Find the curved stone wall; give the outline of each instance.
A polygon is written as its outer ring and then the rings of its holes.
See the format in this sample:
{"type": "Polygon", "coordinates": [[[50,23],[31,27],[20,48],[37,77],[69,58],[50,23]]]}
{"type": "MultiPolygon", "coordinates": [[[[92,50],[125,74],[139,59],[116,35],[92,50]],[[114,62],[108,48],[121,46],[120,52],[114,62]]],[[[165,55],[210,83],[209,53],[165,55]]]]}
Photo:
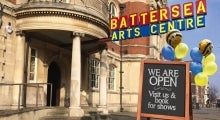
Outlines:
{"type": "Polygon", "coordinates": [[[81,2],[74,2],[70,4],[65,3],[49,2],[32,2],[19,6],[16,10],[17,25],[17,29],[23,30],[36,29],[54,29],[72,31],[76,32],[80,32],[94,36],[98,38],[103,38],[108,37],[109,32],[108,17],[108,11],[107,3],[102,0],[83,0],[86,1],[82,4],[78,4],[81,2]]]}

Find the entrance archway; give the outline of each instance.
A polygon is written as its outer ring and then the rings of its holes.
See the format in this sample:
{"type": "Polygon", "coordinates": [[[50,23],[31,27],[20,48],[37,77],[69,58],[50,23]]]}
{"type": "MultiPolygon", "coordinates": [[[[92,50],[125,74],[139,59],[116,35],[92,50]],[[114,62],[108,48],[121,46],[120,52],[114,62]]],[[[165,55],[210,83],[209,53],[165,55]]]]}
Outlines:
{"type": "Polygon", "coordinates": [[[48,72],[48,83],[52,83],[52,98],[50,98],[51,92],[51,86],[48,86],[47,89],[47,106],[49,106],[50,104],[50,99],[51,101],[51,105],[53,106],[59,106],[60,100],[60,88],[61,76],[61,72],[59,67],[56,62],[52,62],[49,67],[48,72]]]}

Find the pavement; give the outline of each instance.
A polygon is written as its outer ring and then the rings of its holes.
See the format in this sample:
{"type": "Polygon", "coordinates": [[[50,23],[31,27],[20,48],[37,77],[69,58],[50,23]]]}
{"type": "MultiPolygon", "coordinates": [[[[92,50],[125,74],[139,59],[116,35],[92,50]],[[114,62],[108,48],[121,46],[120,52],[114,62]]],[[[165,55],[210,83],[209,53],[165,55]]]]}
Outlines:
{"type": "Polygon", "coordinates": [[[204,108],[200,109],[197,109],[193,110],[193,120],[220,120],[220,108],[204,108]]]}
{"type": "MultiPolygon", "coordinates": [[[[193,120],[220,120],[220,108],[202,108],[200,109],[193,109],[193,120]]],[[[86,117],[79,119],[73,119],[76,120],[136,120],[136,113],[134,112],[117,112],[115,113],[111,113],[107,116],[103,115],[105,116],[100,116],[97,118],[96,118],[97,116],[90,117],[86,117]]],[[[6,113],[9,114],[16,114],[12,112],[15,112],[13,111],[9,112],[1,111],[0,111],[0,115],[2,114],[6,115],[6,113]]],[[[63,117],[62,119],[53,119],[55,118],[47,119],[41,119],[44,120],[73,120],[71,119],[67,119],[63,117]]],[[[151,118],[150,120],[161,120],[159,119],[151,118]]],[[[144,119],[142,120],[146,120],[148,119],[144,119]]]]}
{"type": "MultiPolygon", "coordinates": [[[[220,108],[202,108],[200,109],[193,109],[193,120],[220,120],[220,108]]],[[[112,113],[110,116],[111,120],[136,120],[136,113],[126,112],[120,112],[118,113],[112,113]]],[[[160,120],[158,119],[150,119],[153,120],[160,120]]],[[[147,120],[146,118],[145,120],[147,120]]]]}

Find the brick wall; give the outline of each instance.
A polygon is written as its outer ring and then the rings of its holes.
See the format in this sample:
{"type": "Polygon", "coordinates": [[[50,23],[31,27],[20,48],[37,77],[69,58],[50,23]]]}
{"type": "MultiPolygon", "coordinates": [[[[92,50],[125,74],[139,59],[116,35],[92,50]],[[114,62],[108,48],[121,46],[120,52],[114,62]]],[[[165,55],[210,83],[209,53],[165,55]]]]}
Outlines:
{"type": "Polygon", "coordinates": [[[107,42],[108,49],[118,54],[120,54],[120,49],[119,45],[118,45],[115,43],[111,42],[107,42]]]}
{"type": "MultiPolygon", "coordinates": [[[[149,55],[149,47],[148,49],[149,43],[149,37],[142,37],[140,38],[130,39],[122,41],[123,47],[123,54],[140,54],[149,55]]],[[[122,15],[127,15],[135,13],[139,13],[138,14],[148,11],[149,11],[149,5],[145,4],[147,3],[139,2],[129,2],[125,3],[126,6],[122,15]]],[[[107,44],[111,46],[110,51],[113,48],[117,54],[118,52],[119,54],[119,48],[116,48],[120,46],[116,46],[112,44],[107,44]]]]}

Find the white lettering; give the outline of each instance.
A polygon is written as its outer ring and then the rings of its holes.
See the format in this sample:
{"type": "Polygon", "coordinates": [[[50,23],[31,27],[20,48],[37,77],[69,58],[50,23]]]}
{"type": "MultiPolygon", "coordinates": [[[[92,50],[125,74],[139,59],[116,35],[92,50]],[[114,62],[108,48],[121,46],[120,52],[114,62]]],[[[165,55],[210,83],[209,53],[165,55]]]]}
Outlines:
{"type": "Polygon", "coordinates": [[[152,91],[148,91],[151,98],[152,97],[161,97],[161,93],[159,92],[152,91]]]}
{"type": "Polygon", "coordinates": [[[149,79],[150,85],[157,86],[159,86],[172,87],[172,86],[177,87],[177,77],[165,77],[157,76],[159,77],[153,76],[152,75],[149,79]]]}
{"type": "Polygon", "coordinates": [[[154,76],[160,76],[160,69],[148,69],[149,75],[154,76]]]}

